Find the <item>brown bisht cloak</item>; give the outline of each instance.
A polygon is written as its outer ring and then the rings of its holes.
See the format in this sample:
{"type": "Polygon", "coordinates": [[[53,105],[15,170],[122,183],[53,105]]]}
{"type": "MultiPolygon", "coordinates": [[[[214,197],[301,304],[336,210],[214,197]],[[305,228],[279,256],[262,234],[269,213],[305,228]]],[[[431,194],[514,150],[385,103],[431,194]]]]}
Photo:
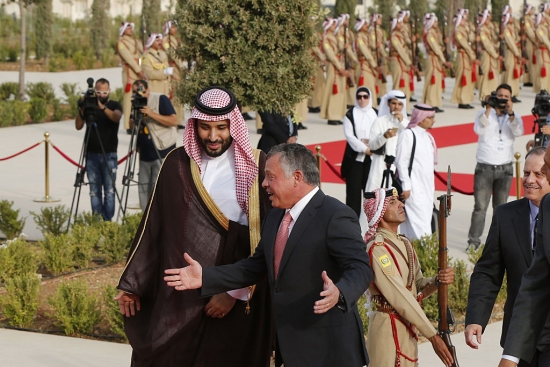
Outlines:
{"type": "MultiPolygon", "coordinates": [[[[250,255],[250,236],[248,227],[229,220],[229,230],[225,230],[212,214],[198,192],[191,173],[191,160],[183,147],[174,150],[165,158],[150,202],[141,222],[131,248],[127,263],[117,288],[141,297],[141,309],[136,315],[125,319],[125,330],[133,350],[131,366],[196,367],[236,366],[245,367],[269,366],[273,335],[271,308],[267,281],[258,284],[250,303],[250,314],[245,313],[246,302],[238,300],[227,315],[220,319],[214,319],[205,315],[204,308],[211,298],[200,298],[196,290],[178,291],[166,285],[163,279],[165,269],[183,267],[187,265],[182,256],[186,252],[203,266],[215,266],[233,263],[250,255]]],[[[260,187],[260,211],[262,220],[270,207],[266,191],[260,187]]],[[[259,186],[264,179],[265,154],[261,153],[259,167],[259,186]]]]}

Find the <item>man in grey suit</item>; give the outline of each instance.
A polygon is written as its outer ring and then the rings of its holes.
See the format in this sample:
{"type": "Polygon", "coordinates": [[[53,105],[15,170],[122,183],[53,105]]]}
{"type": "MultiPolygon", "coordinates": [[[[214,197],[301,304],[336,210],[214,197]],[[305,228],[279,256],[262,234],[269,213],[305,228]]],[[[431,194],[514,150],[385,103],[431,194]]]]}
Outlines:
{"type": "MultiPolygon", "coordinates": [[[[482,338],[482,333],[488,322],[498,293],[502,285],[505,271],[507,275],[507,298],[504,308],[504,318],[500,345],[504,346],[509,327],[513,307],[521,282],[522,276],[532,262],[533,254],[533,241],[534,229],[540,203],[544,195],[550,192],[550,186],[545,175],[541,170],[544,164],[545,147],[538,147],[531,150],[526,156],[522,184],[524,188],[525,197],[519,200],[500,205],[495,210],[483,253],[476,265],[471,278],[466,319],[465,337],[467,345],[477,350],[482,338]]],[[[542,351],[550,346],[550,328],[546,329],[538,344],[538,349],[542,351]]],[[[527,361],[521,360],[518,366],[531,366],[527,361]]]]}
{"type": "Polygon", "coordinates": [[[176,290],[197,289],[204,296],[249,286],[267,277],[270,285],[276,334],[276,365],[290,367],[315,366],[319,367],[330,366],[361,367],[369,363],[363,333],[362,323],[357,310],[357,301],[373,280],[373,276],[357,217],[353,210],[339,201],[324,194],[319,188],[319,173],[314,156],[306,147],[298,144],[282,144],[272,148],[267,157],[265,169],[266,175],[262,185],[266,188],[274,208],[267,215],[262,227],[261,240],[253,256],[228,266],[210,267],[204,268],[187,254],[183,257],[190,266],[184,268],[166,270],[165,282],[176,290]]]}
{"type": "MultiPolygon", "coordinates": [[[[549,260],[550,254],[550,226],[544,221],[550,221],[550,198],[547,194],[541,201],[538,220],[536,229],[534,258],[529,268],[524,274],[513,310],[513,315],[510,321],[509,329],[513,332],[508,333],[504,346],[503,356],[498,367],[515,367],[520,360],[531,361],[536,355],[539,366],[550,366],[550,351],[537,352],[537,346],[550,312],[550,264],[549,260]]],[[[545,153],[542,171],[550,183],[550,148],[545,153]]]]}

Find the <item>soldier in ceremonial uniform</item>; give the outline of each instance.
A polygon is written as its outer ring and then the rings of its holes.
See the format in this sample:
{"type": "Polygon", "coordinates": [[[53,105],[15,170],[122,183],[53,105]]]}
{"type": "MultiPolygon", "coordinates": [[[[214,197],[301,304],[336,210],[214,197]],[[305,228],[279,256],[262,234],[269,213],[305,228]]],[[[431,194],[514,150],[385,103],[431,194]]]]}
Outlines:
{"type": "Polygon", "coordinates": [[[168,57],[162,46],[163,38],[161,34],[153,33],[150,36],[145,47],[146,51],[142,58],[142,63],[143,69],[147,77],[149,88],[151,92],[164,94],[164,95],[169,96],[170,92],[170,78],[173,73],[174,68],[169,66],[168,57]]]}
{"type": "Polygon", "coordinates": [[[402,33],[403,23],[399,18],[392,19],[390,34],[390,59],[391,71],[393,82],[393,90],[400,90],[405,93],[406,99],[409,100],[412,92],[412,61],[409,55],[404,34],[402,33]]]}
{"type": "Polygon", "coordinates": [[[349,29],[349,14],[341,14],[338,18],[335,33],[334,33],[338,41],[338,47],[342,60],[348,59],[347,60],[348,65],[344,65],[351,74],[351,80],[354,85],[349,85],[347,78],[346,81],[346,103],[348,108],[354,107],[355,103],[355,87],[354,80],[356,71],[355,68],[358,64],[357,56],[355,54],[351,46],[354,44],[354,34],[349,29]]]}
{"type": "Polygon", "coordinates": [[[480,80],[479,87],[479,96],[481,101],[485,100],[485,97],[491,94],[491,92],[496,91],[496,89],[499,84],[499,79],[498,77],[500,69],[499,55],[493,41],[490,23],[490,13],[488,9],[486,9],[478,16],[478,22],[481,51],[481,67],[483,71],[483,75],[477,76],[480,80]]]}
{"type": "Polygon", "coordinates": [[[534,12],[535,10],[533,6],[527,3],[524,8],[524,30],[525,40],[520,40],[520,42],[524,42],[525,54],[527,58],[527,63],[528,73],[524,73],[523,78],[523,82],[524,86],[533,86],[534,80],[537,76],[534,73],[535,65],[534,61],[537,61],[533,58],[535,49],[537,43],[536,38],[534,22],[534,12]]]}
{"type": "Polygon", "coordinates": [[[377,309],[370,315],[367,342],[371,366],[382,367],[411,367],[418,366],[418,354],[417,341],[419,332],[431,342],[436,353],[447,366],[451,365],[453,359],[441,338],[421,308],[422,299],[437,291],[437,283],[450,284],[454,281],[454,271],[452,267],[440,271],[436,277],[426,278],[422,275],[421,267],[412,244],[405,236],[398,234],[398,226],[406,220],[405,206],[399,199],[396,188],[378,189],[365,194],[364,208],[369,226],[365,239],[374,276],[374,280],[368,290],[370,301],[377,309]]]}
{"type": "Polygon", "coordinates": [[[469,43],[469,38],[466,20],[463,13],[459,13],[456,17],[455,22],[455,30],[453,33],[453,42],[457,49],[456,81],[451,99],[451,103],[458,103],[458,109],[470,109],[475,108],[469,104],[474,100],[474,91],[476,75],[476,56],[469,43]]]}
{"type": "Polygon", "coordinates": [[[512,100],[515,103],[522,102],[516,98],[519,94],[520,84],[520,79],[522,71],[522,61],[520,49],[518,46],[518,35],[514,20],[509,12],[507,12],[502,15],[503,33],[504,40],[506,45],[505,49],[504,62],[506,66],[506,71],[502,73],[502,83],[510,85],[512,88],[513,93],[512,100]]]}
{"type": "Polygon", "coordinates": [[[345,69],[344,59],[339,52],[338,42],[334,34],[336,27],[336,20],[332,18],[327,18],[323,24],[324,32],[322,42],[323,51],[327,60],[326,81],[320,115],[320,119],[327,119],[329,125],[337,125],[341,124],[346,112],[346,77],[351,76],[350,72],[345,69]]]}
{"type": "MultiPolygon", "coordinates": [[[[401,32],[403,36],[409,57],[412,62],[413,58],[412,50],[413,52],[413,45],[416,41],[416,35],[413,35],[410,19],[410,10],[402,10],[398,12],[398,17],[402,22],[401,32]]],[[[416,102],[417,100],[413,98],[414,90],[414,74],[416,66],[415,64],[411,69],[410,84],[410,91],[409,102],[416,102]]]]}
{"type": "Polygon", "coordinates": [[[381,75],[387,75],[388,66],[387,65],[388,54],[386,50],[387,37],[382,27],[382,18],[381,14],[373,14],[368,32],[370,36],[369,44],[373,54],[380,62],[381,72],[376,79],[376,86],[375,91],[378,96],[384,96],[387,92],[387,84],[381,75]]]}
{"type": "Polygon", "coordinates": [[[356,51],[359,62],[359,65],[356,69],[356,83],[357,87],[366,86],[370,92],[370,99],[372,103],[372,107],[377,108],[378,105],[377,100],[378,96],[376,93],[376,80],[381,70],[378,66],[375,58],[373,55],[369,46],[368,24],[365,19],[358,19],[355,27],[357,34],[354,47],[356,51]]]}
{"type": "Polygon", "coordinates": [[[444,67],[452,68],[452,64],[446,61],[443,52],[443,42],[439,36],[438,27],[438,20],[435,13],[426,13],[424,19],[423,40],[427,53],[427,58],[424,87],[422,99],[423,103],[430,105],[435,108],[436,112],[444,112],[439,108],[442,104],[443,83],[445,74],[444,67]]]}
{"type": "Polygon", "coordinates": [[[550,54],[549,52],[550,48],[549,25],[550,23],[549,18],[544,15],[546,13],[538,13],[535,21],[536,29],[536,34],[538,42],[538,49],[536,50],[537,66],[537,72],[539,76],[534,85],[534,91],[537,93],[544,89],[548,91],[550,90],[550,54]]]}
{"type": "Polygon", "coordinates": [[[168,56],[168,62],[169,66],[174,68],[171,76],[170,77],[170,94],[169,96],[176,111],[178,126],[183,126],[184,116],[184,112],[183,105],[177,101],[175,94],[178,83],[182,80],[182,71],[185,67],[184,61],[179,58],[176,54],[176,51],[182,42],[177,35],[178,23],[174,20],[169,20],[164,25],[164,35],[163,46],[165,51],[168,56]]]}
{"type": "Polygon", "coordinates": [[[322,102],[325,85],[325,68],[326,58],[325,54],[321,50],[322,44],[319,46],[315,46],[310,49],[312,55],[316,60],[316,73],[313,81],[311,98],[309,99],[308,104],[309,112],[314,113],[319,113],[322,102]]]}
{"type": "Polygon", "coordinates": [[[132,37],[135,24],[127,22],[123,22],[119,30],[119,39],[116,45],[117,52],[121,59],[122,69],[122,79],[124,87],[123,105],[124,127],[127,131],[131,128],[129,122],[131,111],[132,85],[135,80],[146,79],[146,77],[140,65],[140,58],[143,51],[143,47],[140,41],[132,37]]]}

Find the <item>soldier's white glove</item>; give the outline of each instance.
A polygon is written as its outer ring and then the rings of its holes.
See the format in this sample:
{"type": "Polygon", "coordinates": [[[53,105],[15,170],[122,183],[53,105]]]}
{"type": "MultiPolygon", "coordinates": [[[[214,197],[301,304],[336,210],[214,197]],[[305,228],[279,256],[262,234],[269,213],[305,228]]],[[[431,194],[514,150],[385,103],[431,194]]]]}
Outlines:
{"type": "Polygon", "coordinates": [[[171,76],[173,74],[174,68],[175,67],[168,67],[164,70],[164,74],[167,75],[171,76]]]}

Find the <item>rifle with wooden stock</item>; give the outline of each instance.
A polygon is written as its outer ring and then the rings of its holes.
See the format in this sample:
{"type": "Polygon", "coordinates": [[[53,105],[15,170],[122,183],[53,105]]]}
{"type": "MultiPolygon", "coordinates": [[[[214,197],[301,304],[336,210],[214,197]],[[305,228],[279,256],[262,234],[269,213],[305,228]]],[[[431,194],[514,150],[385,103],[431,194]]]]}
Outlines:
{"type": "MultiPolygon", "coordinates": [[[[455,325],[455,320],[451,309],[448,304],[448,284],[438,283],[438,305],[439,311],[438,330],[438,334],[443,340],[453,358],[453,362],[452,367],[459,367],[456,354],[456,350],[452,343],[450,336],[451,334],[451,327],[455,325]]],[[[447,218],[451,213],[451,169],[448,165],[447,184],[447,193],[438,197],[439,203],[439,215],[438,219],[439,225],[439,243],[438,264],[439,270],[448,268],[447,254],[448,250],[447,245],[447,229],[446,231],[447,218]]]]}
{"type": "Polygon", "coordinates": [[[416,39],[412,39],[416,37],[417,22],[418,18],[414,15],[414,21],[411,21],[411,26],[412,30],[411,35],[411,51],[413,59],[413,64],[415,67],[414,73],[415,73],[417,81],[419,82],[421,81],[421,77],[420,73],[422,70],[422,66],[419,55],[419,51],[417,45],[416,39]]]}
{"type": "MultiPolygon", "coordinates": [[[[500,39],[499,56],[500,56],[504,59],[505,59],[505,48],[506,46],[505,36],[503,26],[503,15],[501,15],[500,18],[500,39]]],[[[501,61],[501,71],[506,71],[506,69],[505,60],[501,61]]]]}
{"type": "MultiPolygon", "coordinates": [[[[350,64],[347,57],[347,52],[348,50],[346,46],[347,46],[347,38],[348,28],[345,24],[344,27],[344,54],[345,70],[349,71],[350,69],[350,64]]],[[[351,88],[356,86],[353,80],[353,76],[349,76],[347,77],[346,78],[347,86],[351,88]]]]}
{"type": "Polygon", "coordinates": [[[143,48],[144,46],[144,49],[147,42],[147,38],[146,22],[145,17],[142,13],[141,35],[143,48]]]}
{"type": "Polygon", "coordinates": [[[387,83],[383,63],[383,58],[380,57],[380,52],[378,47],[377,26],[378,18],[374,21],[375,41],[375,50],[377,62],[377,64],[380,69],[379,78],[382,82],[383,83],[387,83]]]}
{"type": "MultiPolygon", "coordinates": [[[[446,34],[446,29],[448,25],[447,22],[447,17],[444,13],[443,17],[444,21],[442,35],[443,35],[444,51],[445,60],[448,62],[451,62],[451,58],[448,45],[446,34]]],[[[449,75],[451,78],[455,78],[455,74],[453,69],[449,67],[449,75]]]]}
{"type": "MultiPolygon", "coordinates": [[[[480,61],[481,62],[482,53],[481,48],[481,39],[480,41],[481,33],[481,28],[479,23],[479,17],[476,21],[476,37],[475,41],[476,53],[476,59],[480,61]]],[[[479,76],[483,76],[483,70],[480,62],[478,66],[478,74],[479,76]]],[[[479,13],[479,7],[478,9],[478,15],[479,13]]]]}

